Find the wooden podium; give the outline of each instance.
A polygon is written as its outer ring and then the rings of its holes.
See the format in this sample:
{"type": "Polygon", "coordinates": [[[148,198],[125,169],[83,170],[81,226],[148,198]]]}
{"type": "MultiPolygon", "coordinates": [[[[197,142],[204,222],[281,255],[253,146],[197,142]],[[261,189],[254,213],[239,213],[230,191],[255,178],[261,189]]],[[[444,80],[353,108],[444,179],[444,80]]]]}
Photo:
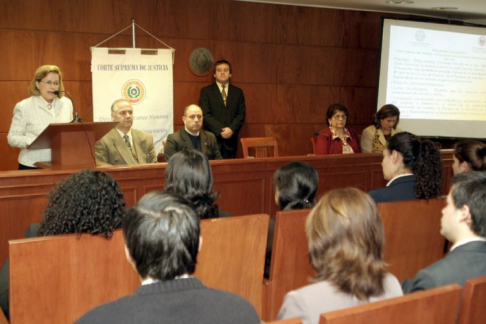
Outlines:
{"type": "Polygon", "coordinates": [[[84,168],[93,168],[96,166],[95,155],[95,143],[118,124],[117,122],[86,122],[84,123],[66,123],[50,124],[34,141],[29,147],[29,149],[51,149],[51,162],[36,162],[34,165],[40,168],[47,169],[84,168]]]}

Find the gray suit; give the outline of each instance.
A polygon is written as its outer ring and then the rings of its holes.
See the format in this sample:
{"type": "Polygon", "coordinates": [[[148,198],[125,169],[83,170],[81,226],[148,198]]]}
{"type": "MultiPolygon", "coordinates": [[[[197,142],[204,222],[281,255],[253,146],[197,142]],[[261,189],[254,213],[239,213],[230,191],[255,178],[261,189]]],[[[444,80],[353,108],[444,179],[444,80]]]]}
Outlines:
{"type": "Polygon", "coordinates": [[[486,275],[486,241],[475,241],[457,247],[441,260],[420,271],[414,279],[406,279],[402,284],[403,293],[409,293],[414,291],[430,289],[436,287],[457,283],[464,286],[466,280],[486,275]]]}
{"type": "Polygon", "coordinates": [[[128,149],[123,139],[115,128],[114,128],[103,137],[96,145],[96,162],[102,162],[114,165],[125,164],[136,164],[153,163],[157,162],[157,159],[154,148],[152,135],[132,128],[131,131],[133,143],[137,156],[138,163],[134,158],[128,149]]]}
{"type": "MultiPolygon", "coordinates": [[[[177,152],[181,151],[184,149],[195,149],[193,144],[187,131],[184,128],[168,136],[166,144],[164,151],[164,156],[166,161],[168,162],[171,156],[177,152]]],[[[202,153],[207,156],[208,160],[215,159],[222,159],[216,139],[215,135],[213,133],[200,130],[200,137],[202,153]]]]}

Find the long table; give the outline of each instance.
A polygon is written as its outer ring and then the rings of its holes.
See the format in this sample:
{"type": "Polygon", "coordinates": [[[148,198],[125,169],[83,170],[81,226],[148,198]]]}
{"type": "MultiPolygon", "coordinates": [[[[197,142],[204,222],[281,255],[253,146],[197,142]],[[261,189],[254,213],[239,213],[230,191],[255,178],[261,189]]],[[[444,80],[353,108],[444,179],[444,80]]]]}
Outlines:
{"type": "MultiPolygon", "coordinates": [[[[351,186],[357,187],[366,191],[386,185],[381,166],[382,154],[355,154],[353,155],[303,156],[256,159],[243,159],[211,161],[214,181],[214,190],[220,193],[217,203],[222,211],[229,212],[234,216],[264,213],[274,216],[278,209],[275,204],[272,180],[275,170],[291,161],[298,160],[309,163],[317,169],[319,176],[318,196],[330,189],[351,186]]],[[[8,240],[23,238],[26,230],[31,223],[42,221],[42,212],[46,207],[48,193],[60,180],[80,170],[54,170],[10,171],[0,172],[0,263],[8,256],[8,240]]],[[[135,204],[145,193],[163,188],[166,163],[112,167],[99,169],[109,174],[118,181],[122,189],[127,209],[135,204]]],[[[452,173],[452,150],[442,150],[444,177],[444,194],[447,190],[452,173]]]]}

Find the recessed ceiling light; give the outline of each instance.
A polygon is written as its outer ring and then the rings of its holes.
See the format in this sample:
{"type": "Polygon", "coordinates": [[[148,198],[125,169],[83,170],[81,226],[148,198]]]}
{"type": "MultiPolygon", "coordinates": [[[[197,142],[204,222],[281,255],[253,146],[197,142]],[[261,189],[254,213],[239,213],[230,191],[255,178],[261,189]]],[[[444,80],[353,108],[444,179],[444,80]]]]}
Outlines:
{"type": "Polygon", "coordinates": [[[439,10],[458,10],[458,7],[433,7],[430,9],[439,10]]]}
{"type": "Polygon", "coordinates": [[[391,4],[403,5],[406,4],[404,5],[412,4],[415,2],[413,1],[396,1],[388,0],[390,1],[386,1],[386,3],[391,4]]]}

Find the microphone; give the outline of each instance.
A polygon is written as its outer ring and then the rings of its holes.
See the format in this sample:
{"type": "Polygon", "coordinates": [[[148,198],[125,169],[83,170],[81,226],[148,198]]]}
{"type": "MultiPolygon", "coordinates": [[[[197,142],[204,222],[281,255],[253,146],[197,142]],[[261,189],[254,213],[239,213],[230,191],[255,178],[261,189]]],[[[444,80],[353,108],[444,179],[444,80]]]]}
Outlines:
{"type": "Polygon", "coordinates": [[[79,117],[73,101],[72,97],[68,91],[61,91],[58,90],[54,91],[54,93],[57,97],[62,92],[67,94],[71,100],[73,104],[74,115],[74,119],[69,123],[74,123],[74,122],[78,123],[82,123],[82,119],[79,117]]]}
{"type": "Polygon", "coordinates": [[[326,136],[326,134],[322,133],[316,131],[316,132],[313,133],[313,136],[317,136],[322,135],[326,136]]]}

